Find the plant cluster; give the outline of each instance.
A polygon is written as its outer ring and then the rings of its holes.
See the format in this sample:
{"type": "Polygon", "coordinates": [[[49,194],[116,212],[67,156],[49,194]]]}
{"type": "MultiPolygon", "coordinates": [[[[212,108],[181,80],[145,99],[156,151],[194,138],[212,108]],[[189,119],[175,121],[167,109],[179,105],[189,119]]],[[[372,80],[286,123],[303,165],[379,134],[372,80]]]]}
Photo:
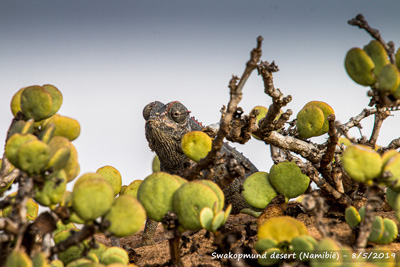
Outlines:
{"type": "Polygon", "coordinates": [[[263,211],[258,219],[257,241],[254,247],[256,251],[265,257],[258,260],[259,264],[269,266],[299,259],[274,258],[270,255],[310,252],[315,254],[337,250],[342,260],[323,262],[312,258],[301,263],[312,266],[352,266],[353,262],[343,262],[344,255],[353,255],[353,249],[363,252],[369,242],[373,244],[390,244],[397,236],[398,230],[395,221],[373,214],[385,199],[400,218],[400,137],[380,147],[376,143],[384,120],[400,107],[400,49],[395,52],[394,44],[383,40],[378,31],[370,27],[361,14],[348,22],[368,31],[373,40],[363,48],[351,48],[345,57],[345,68],[350,77],[358,84],[369,87],[370,106],[344,124],[337,121],[332,107],[321,101],[309,101],[298,113],[295,120],[289,121],[292,111],[283,109],[293,99],[274,86],[273,74],[279,70],[274,62],[260,61],[262,37],[259,37],[241,78],[234,76],[230,81],[230,102],[222,110],[222,117],[217,130],[207,127],[202,131],[189,132],[181,139],[181,149],[194,163],[184,171],[182,177],[161,172],[158,157],[153,160],[153,173],[144,179],[123,186],[120,173],[113,166],[104,166],[93,172],[80,175],[77,150],[72,143],[80,134],[79,121],[57,113],[62,103],[62,93],[53,85],[31,86],[20,89],[11,100],[11,110],[14,117],[7,134],[0,175],[0,193],[6,195],[0,202],[0,263],[6,266],[132,266],[125,250],[114,246],[107,248],[94,239],[94,234],[99,232],[115,238],[136,234],[143,226],[146,217],[163,223],[170,246],[172,265],[181,266],[179,247],[180,234],[187,230],[207,229],[223,240],[224,230],[217,231],[226,222],[232,206],[225,207],[224,189],[232,183],[233,179],[244,175],[243,166],[221,151],[225,139],[243,144],[253,137],[270,146],[273,165],[268,173],[262,171],[254,173],[245,180],[241,194],[255,215],[263,211]],[[242,96],[242,90],[250,74],[256,69],[263,80],[265,92],[273,101],[269,108],[257,106],[246,116],[238,106],[242,96]],[[324,216],[334,209],[342,213],[354,233],[352,248],[344,247],[337,241],[323,220],[324,216]],[[311,237],[303,223],[289,216],[289,200],[300,196],[299,205],[302,211],[312,214],[322,238],[318,241],[311,237]],[[348,131],[355,126],[361,130],[361,121],[372,114],[375,118],[373,130],[369,138],[362,135],[358,138],[351,136],[348,131]],[[208,169],[225,163],[228,174],[217,184],[207,179],[199,179],[208,169]],[[323,143],[316,143],[310,138],[327,134],[329,139],[323,143]],[[18,190],[12,194],[6,194],[12,184],[18,185],[18,190]],[[66,184],[75,181],[72,192],[66,191],[66,184]],[[38,215],[38,205],[49,208],[38,215]],[[75,224],[81,224],[80,230],[75,224]]]}

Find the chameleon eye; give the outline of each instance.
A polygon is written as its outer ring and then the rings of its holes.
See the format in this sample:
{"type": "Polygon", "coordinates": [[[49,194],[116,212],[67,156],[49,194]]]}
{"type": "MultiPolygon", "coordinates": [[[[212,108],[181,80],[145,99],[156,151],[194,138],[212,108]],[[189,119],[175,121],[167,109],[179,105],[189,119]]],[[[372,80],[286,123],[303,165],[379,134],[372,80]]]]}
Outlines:
{"type": "Polygon", "coordinates": [[[168,110],[169,115],[171,119],[178,123],[182,123],[186,121],[188,115],[188,111],[184,105],[178,102],[175,102],[171,104],[168,110]]]}
{"type": "Polygon", "coordinates": [[[154,101],[146,105],[143,110],[143,116],[146,121],[148,120],[150,116],[152,111],[158,109],[163,106],[164,106],[164,104],[158,101],[154,101]]]}

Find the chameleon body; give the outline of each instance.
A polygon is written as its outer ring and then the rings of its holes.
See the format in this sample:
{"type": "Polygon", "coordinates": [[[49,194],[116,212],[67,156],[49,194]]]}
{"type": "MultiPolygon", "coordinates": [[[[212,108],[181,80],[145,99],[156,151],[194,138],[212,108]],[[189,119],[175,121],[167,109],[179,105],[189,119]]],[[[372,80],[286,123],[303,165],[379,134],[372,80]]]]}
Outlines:
{"type": "MultiPolygon", "coordinates": [[[[158,101],[147,104],[143,111],[143,116],[146,121],[145,128],[145,135],[151,149],[156,153],[159,158],[161,171],[182,176],[186,168],[194,164],[183,152],[181,148],[181,140],[184,134],[191,131],[199,131],[204,127],[188,114],[191,114],[184,105],[177,101],[164,104],[158,101]]],[[[224,192],[226,205],[232,204],[232,213],[239,213],[241,209],[248,207],[240,193],[243,180],[258,169],[245,157],[240,153],[225,143],[222,148],[222,152],[229,154],[239,163],[246,167],[245,177],[235,178],[233,182],[223,190],[224,192]]],[[[153,237],[158,223],[149,219],[147,220],[142,242],[143,245],[152,244],[153,237]]],[[[223,165],[219,165],[215,171],[212,180],[217,181],[227,174],[227,170],[223,165]]]]}

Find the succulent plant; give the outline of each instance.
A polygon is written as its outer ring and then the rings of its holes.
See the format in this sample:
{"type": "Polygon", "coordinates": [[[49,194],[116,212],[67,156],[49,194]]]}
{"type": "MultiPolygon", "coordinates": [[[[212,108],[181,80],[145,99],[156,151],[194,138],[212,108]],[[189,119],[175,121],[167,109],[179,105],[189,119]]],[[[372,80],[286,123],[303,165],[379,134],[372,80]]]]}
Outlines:
{"type": "Polygon", "coordinates": [[[304,224],[300,221],[293,218],[289,216],[282,216],[276,217],[271,218],[259,227],[258,232],[258,240],[266,239],[271,239],[278,243],[285,241],[291,243],[292,239],[298,236],[304,235],[308,235],[308,231],[304,224]]]}
{"type": "MultiPolygon", "coordinates": [[[[38,214],[39,208],[37,203],[30,198],[29,198],[26,205],[27,211],[26,217],[28,221],[31,221],[35,220],[38,214]]],[[[4,218],[10,215],[12,210],[12,208],[11,206],[7,206],[2,210],[4,218]]],[[[17,192],[14,192],[8,195],[9,199],[10,197],[11,203],[14,203],[17,192]]]]}
{"type": "Polygon", "coordinates": [[[5,148],[5,154],[10,163],[18,167],[18,150],[22,144],[33,140],[37,140],[36,136],[35,136],[31,134],[21,134],[17,133],[13,135],[7,140],[7,142],[5,148]]]}
{"type": "Polygon", "coordinates": [[[197,162],[201,159],[207,156],[208,152],[211,151],[212,144],[212,140],[206,133],[199,131],[192,131],[187,133],[182,137],[182,139],[181,144],[183,152],[184,152],[186,156],[193,160],[197,162]]]}
{"type": "Polygon", "coordinates": [[[360,48],[351,48],[347,53],[345,59],[345,68],[349,76],[357,83],[364,86],[369,86],[374,84],[376,80],[374,73],[375,64],[365,51],[360,48]]]}
{"type": "Polygon", "coordinates": [[[389,63],[389,61],[387,53],[385,49],[381,43],[379,41],[375,40],[371,40],[369,44],[363,47],[363,49],[373,61],[375,66],[373,71],[375,76],[378,77],[383,67],[389,63]]]}
{"type": "Polygon", "coordinates": [[[400,83],[400,75],[399,71],[395,65],[389,63],[383,67],[380,73],[378,78],[379,90],[383,92],[391,94],[395,93],[396,90],[400,83]]]}
{"type": "Polygon", "coordinates": [[[303,252],[313,252],[315,248],[317,245],[317,241],[312,237],[308,235],[302,235],[293,238],[290,243],[291,245],[291,251],[292,251],[297,254],[295,255],[299,255],[303,252]]]}
{"type": "Polygon", "coordinates": [[[354,227],[358,226],[361,221],[361,217],[359,213],[358,212],[355,207],[351,206],[347,208],[346,207],[345,214],[345,219],[347,223],[350,227],[354,227]]]}
{"type": "Polygon", "coordinates": [[[58,171],[66,167],[66,166],[71,155],[71,144],[69,140],[63,137],[59,136],[55,136],[51,138],[51,139],[48,143],[49,151],[50,155],[50,159],[46,167],[46,169],[52,169],[52,171],[58,171]]]}
{"type": "Polygon", "coordinates": [[[273,255],[280,254],[282,253],[280,249],[278,248],[272,248],[265,250],[262,254],[257,260],[258,264],[264,266],[271,266],[279,263],[280,261],[281,260],[274,257],[273,256],[273,255]]]}
{"type": "MultiPolygon", "coordinates": [[[[340,251],[340,247],[339,246],[334,239],[328,238],[322,238],[315,247],[315,253],[321,253],[321,254],[325,253],[336,252],[340,251]]],[[[314,267],[321,266],[327,266],[331,267],[340,266],[342,265],[343,259],[340,254],[339,258],[332,259],[334,258],[325,257],[318,258],[316,257],[310,260],[310,266],[314,267]]]]}
{"type": "Polygon", "coordinates": [[[342,157],[342,163],[345,170],[348,175],[354,180],[360,182],[366,182],[375,178],[379,176],[381,172],[382,165],[382,161],[381,157],[377,152],[370,148],[366,146],[362,145],[352,145],[346,149],[342,157]]]}
{"type": "Polygon", "coordinates": [[[302,173],[300,168],[296,164],[295,162],[282,162],[272,166],[270,170],[269,176],[269,180],[275,190],[279,193],[283,195],[288,198],[292,198],[297,197],[302,194],[306,191],[308,187],[310,182],[310,178],[306,175],[302,173]]]}
{"type": "Polygon", "coordinates": [[[318,101],[311,101],[306,104],[299,112],[297,115],[297,121],[296,123],[297,129],[301,138],[308,138],[321,135],[327,133],[329,129],[329,123],[327,119],[328,115],[335,114],[331,106],[324,102],[318,101]]]}
{"type": "Polygon", "coordinates": [[[45,180],[41,189],[37,186],[35,187],[36,191],[34,198],[35,201],[44,206],[50,207],[60,202],[66,189],[67,184],[67,180],[66,175],[64,169],[55,174],[52,178],[45,180]]]}
{"type": "Polygon", "coordinates": [[[400,155],[398,152],[388,159],[382,169],[382,173],[388,175],[388,178],[384,180],[384,181],[389,188],[397,192],[400,192],[400,155]]]}
{"type": "MultiPolygon", "coordinates": [[[[86,245],[87,247],[87,243],[86,241],[79,245],[80,246],[75,245],[70,247],[66,250],[60,253],[58,253],[58,258],[62,261],[64,265],[67,265],[68,263],[78,259],[81,258],[82,254],[85,249],[86,245]]],[[[62,231],[55,235],[54,235],[53,239],[55,243],[56,244],[61,243],[60,242],[65,240],[72,235],[72,231],[69,229],[62,231]]]]}
{"type": "Polygon", "coordinates": [[[23,91],[26,88],[21,88],[16,92],[12,98],[10,105],[11,111],[14,117],[16,116],[18,112],[22,112],[21,107],[21,95],[23,91]]]}
{"type": "Polygon", "coordinates": [[[384,230],[381,238],[376,241],[378,243],[382,244],[386,244],[390,243],[397,237],[398,233],[398,229],[396,224],[393,220],[387,218],[383,219],[384,229],[384,230]]]}
{"type": "Polygon", "coordinates": [[[33,267],[33,265],[32,261],[26,253],[22,251],[13,251],[7,259],[6,264],[5,262],[5,267],[14,267],[18,266],[29,267],[33,267]]]}
{"type": "Polygon", "coordinates": [[[140,180],[133,180],[128,186],[124,186],[121,188],[120,195],[128,195],[133,197],[137,199],[137,194],[140,184],[144,181],[140,180]]]}
{"type": "Polygon", "coordinates": [[[158,156],[156,155],[155,155],[152,162],[152,171],[153,173],[161,171],[160,166],[160,161],[158,156]]]}
{"type": "Polygon", "coordinates": [[[182,185],[175,193],[173,199],[173,210],[178,216],[178,221],[181,226],[185,229],[190,230],[198,230],[202,228],[200,221],[200,213],[203,209],[207,207],[213,210],[214,216],[216,216],[221,210],[218,196],[212,188],[202,183],[196,182],[190,182],[182,185]]]}
{"type": "MultiPolygon", "coordinates": [[[[129,263],[129,257],[127,253],[124,249],[117,247],[108,247],[100,256],[100,262],[104,264],[108,264],[112,263],[111,259],[109,257],[112,255],[118,255],[121,260],[122,258],[123,262],[120,262],[125,264],[125,265],[129,263]]],[[[111,257],[117,261],[119,260],[117,257],[113,256],[111,257]]]]}
{"type": "Polygon", "coordinates": [[[175,192],[180,188],[181,184],[171,175],[167,173],[163,172],[156,172],[146,177],[140,185],[137,194],[138,199],[145,209],[148,217],[156,221],[160,222],[165,214],[170,211],[173,211],[173,200],[175,192]]]}
{"type": "Polygon", "coordinates": [[[383,218],[379,216],[375,216],[375,217],[372,224],[370,234],[368,238],[370,241],[375,242],[382,238],[384,230],[384,223],[383,218]]]}
{"type": "Polygon", "coordinates": [[[86,221],[94,220],[99,217],[103,215],[110,209],[112,204],[114,200],[114,192],[112,187],[108,181],[106,181],[100,174],[101,178],[85,178],[80,181],[78,179],[74,186],[72,194],[72,205],[73,209],[77,214],[81,218],[86,221]]]}
{"type": "Polygon", "coordinates": [[[133,197],[127,195],[123,195],[116,198],[113,203],[109,211],[104,215],[104,219],[110,221],[111,225],[107,230],[111,232],[115,236],[122,237],[134,234],[140,230],[144,224],[146,217],[146,213],[143,207],[138,200],[133,197]]]}
{"type": "Polygon", "coordinates": [[[255,172],[246,179],[243,184],[243,188],[242,195],[245,200],[247,204],[256,209],[264,209],[271,201],[271,200],[277,196],[277,193],[271,184],[268,177],[270,175],[266,172],[255,172]]]}
{"type": "Polygon", "coordinates": [[[114,194],[114,196],[118,195],[121,189],[122,185],[122,178],[120,172],[115,168],[111,166],[107,165],[100,168],[95,172],[99,174],[100,174],[110,183],[113,188],[114,194]]]}
{"type": "Polygon", "coordinates": [[[57,114],[54,115],[43,122],[43,128],[46,129],[52,124],[56,125],[55,126],[54,136],[62,136],[66,138],[71,141],[72,141],[79,137],[81,129],[80,125],[78,121],[72,118],[64,116],[57,114]]]}

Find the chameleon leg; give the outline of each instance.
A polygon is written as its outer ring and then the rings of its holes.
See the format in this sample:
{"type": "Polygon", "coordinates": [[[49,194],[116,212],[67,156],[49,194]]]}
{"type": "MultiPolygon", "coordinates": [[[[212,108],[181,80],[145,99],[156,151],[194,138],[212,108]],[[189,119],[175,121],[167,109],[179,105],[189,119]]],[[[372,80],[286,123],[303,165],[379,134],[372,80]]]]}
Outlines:
{"type": "Polygon", "coordinates": [[[149,218],[147,218],[144,231],[143,232],[142,238],[141,242],[139,246],[146,246],[153,245],[155,244],[154,239],[154,237],[158,224],[159,223],[149,218]]]}

